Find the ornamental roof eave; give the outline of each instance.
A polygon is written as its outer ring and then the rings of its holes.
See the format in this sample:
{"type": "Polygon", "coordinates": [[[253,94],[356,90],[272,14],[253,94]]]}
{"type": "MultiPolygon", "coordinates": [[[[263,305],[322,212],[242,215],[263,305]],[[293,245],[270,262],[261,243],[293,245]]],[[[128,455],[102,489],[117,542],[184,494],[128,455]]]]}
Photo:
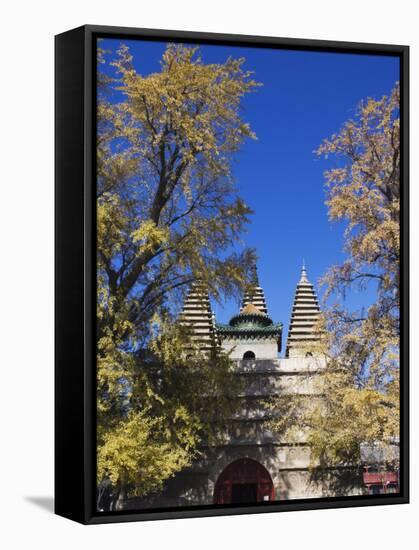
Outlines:
{"type": "Polygon", "coordinates": [[[261,312],[253,313],[246,313],[240,312],[232,317],[230,320],[229,325],[233,327],[237,327],[244,322],[249,322],[254,323],[254,325],[259,327],[268,326],[273,326],[274,324],[271,318],[267,315],[261,312]]]}
{"type": "Polygon", "coordinates": [[[260,334],[262,336],[266,336],[270,335],[275,336],[282,336],[283,323],[277,323],[262,327],[261,326],[249,327],[237,327],[226,324],[216,323],[216,331],[221,334],[238,335],[260,334]]]}

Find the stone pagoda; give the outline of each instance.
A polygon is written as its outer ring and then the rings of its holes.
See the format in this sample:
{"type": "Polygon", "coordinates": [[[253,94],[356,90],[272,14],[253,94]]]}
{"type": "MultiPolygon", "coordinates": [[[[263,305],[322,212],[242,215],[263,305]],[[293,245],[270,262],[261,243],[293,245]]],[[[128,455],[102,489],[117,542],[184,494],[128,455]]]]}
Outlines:
{"type": "Polygon", "coordinates": [[[252,273],[251,278],[243,299],[242,310],[250,303],[254,305],[259,310],[265,314],[268,314],[264,292],[262,288],[259,283],[259,279],[256,264],[252,268],[252,273]]]}
{"type": "Polygon", "coordinates": [[[167,482],[162,492],[145,500],[131,499],[126,504],[126,508],[237,504],[332,496],[336,494],[360,494],[362,483],[351,469],[329,470],[325,479],[312,479],[310,450],[303,430],[297,430],[293,436],[270,432],[267,422],[273,413],[266,405],[267,401],[283,396],[302,395],[321,400],[321,375],[326,365],[326,359],[316,349],[315,344],[320,338],[315,329],[319,308],[317,297],[303,264],[295,295],[290,322],[285,357],[279,357],[281,346],[282,323],[273,321],[269,315],[264,293],[254,269],[239,312],[231,318],[228,324],[215,323],[206,288],[200,283],[193,284],[187,296],[180,321],[190,327],[194,341],[203,351],[209,351],[213,345],[219,346],[227,352],[232,360],[233,371],[244,383],[237,397],[240,407],[230,420],[229,427],[222,443],[212,447],[201,445],[199,459],[167,482]]]}
{"type": "Polygon", "coordinates": [[[319,341],[319,335],[316,331],[316,326],[319,316],[320,310],[316,293],[313,286],[308,280],[305,266],[303,261],[303,265],[300,278],[296,289],[289,328],[285,356],[288,357],[298,357],[313,353],[313,344],[319,341]]]}
{"type": "Polygon", "coordinates": [[[183,326],[187,327],[190,332],[193,344],[201,351],[205,353],[209,353],[217,343],[216,339],[214,314],[211,308],[209,296],[207,287],[199,281],[192,284],[185,299],[182,311],[179,318],[180,322],[183,326]]]}

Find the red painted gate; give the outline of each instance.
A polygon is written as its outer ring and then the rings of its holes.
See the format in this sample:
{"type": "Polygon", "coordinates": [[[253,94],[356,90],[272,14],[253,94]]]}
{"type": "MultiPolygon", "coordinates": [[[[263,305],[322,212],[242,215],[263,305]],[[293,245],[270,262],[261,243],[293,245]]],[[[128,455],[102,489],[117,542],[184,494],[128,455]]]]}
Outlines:
{"type": "Polygon", "coordinates": [[[230,504],[259,502],[275,500],[275,495],[273,483],[269,473],[261,464],[254,460],[246,458],[234,461],[223,470],[216,483],[214,493],[214,504],[230,504]]]}

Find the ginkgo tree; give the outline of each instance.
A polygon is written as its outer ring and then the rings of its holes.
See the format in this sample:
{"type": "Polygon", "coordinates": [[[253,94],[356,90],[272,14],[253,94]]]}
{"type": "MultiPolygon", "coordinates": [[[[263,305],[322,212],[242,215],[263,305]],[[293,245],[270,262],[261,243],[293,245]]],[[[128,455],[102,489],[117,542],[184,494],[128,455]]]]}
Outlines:
{"type": "Polygon", "coordinates": [[[323,142],[316,153],[326,157],[333,156],[336,165],[325,173],[329,219],[333,222],[341,222],[345,225],[344,242],[345,261],[339,265],[332,266],[322,279],[324,290],[324,308],[317,328],[323,339],[316,345],[315,353],[327,357],[327,366],[322,376],[317,376],[316,397],[284,396],[276,404],[276,408],[288,413],[272,424],[279,430],[304,429],[314,466],[360,465],[362,445],[380,447],[385,450],[398,441],[400,420],[399,409],[400,283],[400,145],[399,88],[397,84],[390,95],[377,100],[370,98],[360,104],[355,117],[344,124],[339,132],[323,142]],[[368,289],[369,304],[359,310],[349,310],[346,297],[352,292],[362,293],[368,289]]]}
{"type": "Polygon", "coordinates": [[[98,481],[107,476],[119,490],[128,488],[140,496],[161,487],[165,479],[190,463],[196,455],[199,440],[212,437],[214,421],[208,418],[208,400],[216,394],[219,417],[229,414],[232,402],[227,392],[235,387],[228,358],[216,349],[210,358],[195,350],[186,362],[183,353],[188,336],[173,324],[173,314],[187,285],[199,279],[216,298],[237,295],[255,258],[253,251],[236,245],[250,218],[251,210],[237,194],[231,171],[232,160],[246,138],[256,138],[249,126],[241,119],[240,106],[244,95],[256,89],[258,85],[243,67],[244,59],[228,58],[224,63],[208,64],[203,62],[198,48],[169,43],[162,57],[160,71],[145,75],[139,72],[128,47],[122,44],[116,53],[98,49],[97,155],[97,313],[98,481]]]}
{"type": "Polygon", "coordinates": [[[390,95],[377,100],[369,98],[359,105],[356,118],[347,122],[338,134],[324,141],[317,151],[319,155],[335,155],[339,159],[338,166],[326,172],[327,204],[331,221],[346,221],[345,240],[346,259],[341,265],[333,266],[322,279],[326,289],[325,298],[335,296],[335,302],[325,310],[324,321],[327,336],[325,341],[330,359],[325,379],[326,407],[315,411],[320,429],[312,435],[316,455],[331,460],[359,461],[361,444],[386,446],[397,441],[399,436],[400,276],[400,92],[397,84],[390,95]],[[349,310],[345,305],[345,294],[354,290],[361,293],[368,289],[373,297],[369,305],[358,311],[349,310]]]}

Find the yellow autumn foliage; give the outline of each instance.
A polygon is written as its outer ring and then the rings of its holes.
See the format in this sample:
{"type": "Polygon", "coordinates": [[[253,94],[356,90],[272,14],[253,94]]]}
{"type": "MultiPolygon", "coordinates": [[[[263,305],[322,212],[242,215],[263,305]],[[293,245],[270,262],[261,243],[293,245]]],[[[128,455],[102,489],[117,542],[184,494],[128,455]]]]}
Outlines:
{"type": "Polygon", "coordinates": [[[327,198],[330,220],[346,223],[345,238],[346,261],[341,265],[333,266],[323,278],[327,297],[333,297],[335,302],[324,311],[322,323],[326,336],[323,342],[323,350],[330,360],[321,384],[324,398],[306,419],[312,427],[310,439],[316,457],[327,462],[360,461],[360,444],[388,446],[398,440],[400,420],[399,366],[400,330],[400,144],[400,92],[397,84],[390,94],[378,100],[370,98],[360,104],[355,119],[345,123],[339,133],[324,141],[317,152],[321,155],[335,154],[339,159],[339,167],[326,171],[327,198]],[[354,290],[361,292],[367,289],[375,294],[371,305],[359,311],[348,311],[345,305],[345,294],[354,290]]]}
{"type": "Polygon", "coordinates": [[[344,244],[347,259],[340,265],[332,266],[322,279],[325,290],[324,306],[317,329],[323,336],[314,353],[327,358],[327,366],[321,375],[316,375],[314,385],[316,395],[282,396],[272,404],[277,416],[271,423],[271,427],[282,433],[295,436],[296,432],[303,432],[305,440],[310,446],[313,468],[335,465],[359,465],[361,444],[386,447],[398,441],[400,421],[399,362],[400,334],[400,290],[399,286],[400,248],[400,153],[399,88],[397,84],[391,94],[378,100],[368,99],[359,106],[356,117],[344,124],[340,132],[325,140],[316,152],[320,155],[337,157],[336,167],[325,172],[329,220],[345,223],[344,244]],[[359,311],[349,311],[344,298],[352,291],[363,292],[368,288],[374,298],[371,304],[359,311]]]}
{"type": "Polygon", "coordinates": [[[241,253],[232,252],[248,222],[251,210],[238,195],[231,173],[231,162],[246,138],[256,138],[248,123],[242,119],[241,104],[244,95],[255,90],[258,85],[243,67],[245,60],[229,58],[222,64],[204,64],[198,48],[169,43],[163,55],[159,71],[146,75],[137,70],[128,47],[122,44],[117,52],[98,51],[97,162],[97,386],[98,482],[105,478],[111,480],[116,497],[127,492],[143,496],[162,487],[165,480],[189,464],[196,455],[198,443],[216,441],[217,429],[232,410],[231,394],[235,388],[228,357],[215,350],[211,358],[194,349],[186,362],[184,348],[192,343],[173,320],[187,286],[199,278],[217,299],[239,294],[255,253],[243,247],[241,253]]]}

